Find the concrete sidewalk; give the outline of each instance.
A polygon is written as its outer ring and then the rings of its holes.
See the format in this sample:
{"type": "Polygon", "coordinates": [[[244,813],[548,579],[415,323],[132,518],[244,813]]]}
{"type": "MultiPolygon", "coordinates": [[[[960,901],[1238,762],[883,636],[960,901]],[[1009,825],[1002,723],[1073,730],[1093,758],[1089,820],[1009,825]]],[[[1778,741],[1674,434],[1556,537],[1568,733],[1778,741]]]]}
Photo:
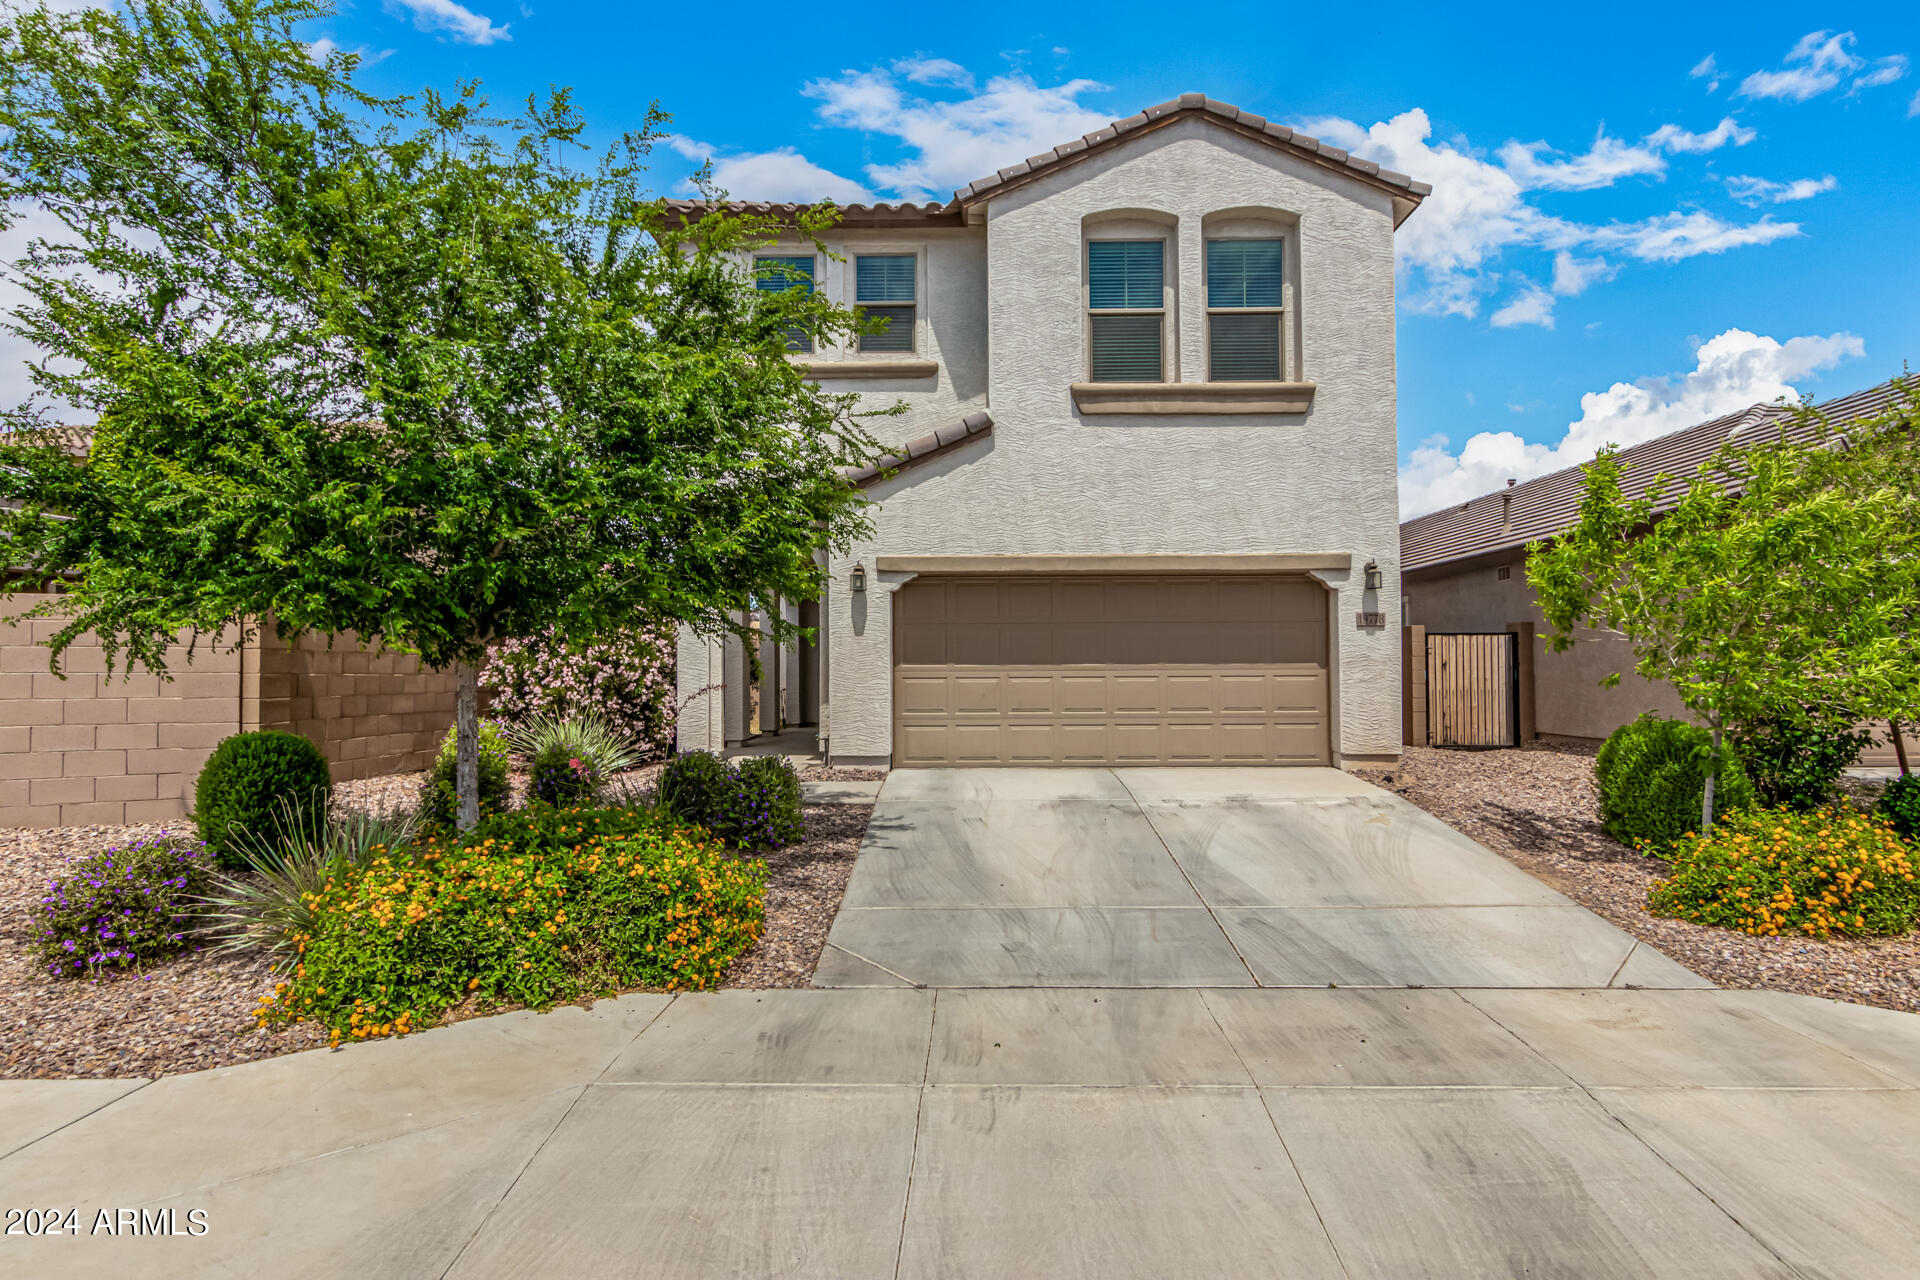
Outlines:
{"type": "Polygon", "coordinates": [[[1336,769],[1183,769],[909,770],[888,775],[814,983],[826,987],[1110,986],[1115,987],[1706,987],[1708,983],[1406,801],[1336,769]]]}
{"type": "Polygon", "coordinates": [[[952,1277],[1268,1275],[1339,1277],[1910,1277],[1920,1244],[1920,1019],[1782,994],[1708,991],[1238,990],[805,990],[631,997],[594,1007],[476,1020],[398,1041],[304,1054],[152,1082],[15,1082],[0,1087],[0,1203],[76,1210],[84,1228],[100,1208],[204,1212],[205,1235],[4,1238],[0,1268],[19,1276],[695,1276],[952,1277]]]}

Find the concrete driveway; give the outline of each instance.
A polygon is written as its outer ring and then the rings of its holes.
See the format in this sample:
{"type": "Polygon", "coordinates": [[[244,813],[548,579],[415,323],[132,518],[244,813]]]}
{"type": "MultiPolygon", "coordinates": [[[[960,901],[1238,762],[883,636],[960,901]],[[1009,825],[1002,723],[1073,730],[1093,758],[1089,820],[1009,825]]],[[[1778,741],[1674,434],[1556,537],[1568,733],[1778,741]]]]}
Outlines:
{"type": "Polygon", "coordinates": [[[1335,769],[896,770],[884,785],[815,984],[832,987],[1106,986],[1111,987],[1701,987],[1709,984],[1400,798],[1335,769]]]}

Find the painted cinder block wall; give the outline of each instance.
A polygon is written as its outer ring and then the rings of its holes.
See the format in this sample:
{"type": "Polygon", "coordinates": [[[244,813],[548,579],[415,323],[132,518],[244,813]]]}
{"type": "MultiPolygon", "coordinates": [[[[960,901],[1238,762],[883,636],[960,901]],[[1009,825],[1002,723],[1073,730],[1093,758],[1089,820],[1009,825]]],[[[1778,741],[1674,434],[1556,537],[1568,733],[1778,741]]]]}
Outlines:
{"type": "MultiPolygon", "coordinates": [[[[45,641],[64,624],[56,618],[0,626],[0,826],[39,827],[172,821],[186,815],[199,769],[218,742],[239,731],[266,728],[302,733],[322,749],[336,781],[423,769],[453,717],[453,676],[423,670],[412,656],[362,648],[345,635],[329,650],[323,637],[307,637],[288,646],[267,635],[235,651],[221,641],[168,650],[169,681],[143,672],[107,676],[104,650],[92,635],[83,636],[64,656],[65,680],[49,672],[45,641]]],[[[22,593],[4,602],[8,615],[26,611],[49,597],[22,593]]]]}

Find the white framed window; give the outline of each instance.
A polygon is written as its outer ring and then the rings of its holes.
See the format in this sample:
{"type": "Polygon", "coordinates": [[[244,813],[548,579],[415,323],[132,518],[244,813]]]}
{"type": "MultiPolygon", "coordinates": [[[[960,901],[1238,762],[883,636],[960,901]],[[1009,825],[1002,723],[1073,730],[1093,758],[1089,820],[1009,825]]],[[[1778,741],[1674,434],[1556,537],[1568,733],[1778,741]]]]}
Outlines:
{"type": "Polygon", "coordinates": [[[1165,284],[1165,239],[1149,239],[1094,239],[1087,241],[1087,308],[1089,316],[1089,382],[1163,382],[1166,309],[1165,284]]]}
{"type": "MultiPolygon", "coordinates": [[[[791,255],[770,254],[755,256],[755,287],[762,292],[777,293],[798,289],[811,295],[816,285],[815,258],[811,255],[791,255]]],[[[814,349],[813,335],[798,325],[788,328],[786,349],[792,353],[812,353],[814,349]]]]}
{"type": "Polygon", "coordinates": [[[1205,244],[1206,300],[1207,305],[1209,381],[1279,381],[1283,379],[1284,321],[1284,239],[1275,238],[1256,239],[1208,239],[1205,244]]]}
{"type": "Polygon", "coordinates": [[[853,268],[855,306],[866,316],[884,321],[886,326],[881,332],[860,335],[856,348],[862,354],[913,354],[916,349],[916,328],[918,308],[918,255],[914,253],[855,254],[853,268]]]}

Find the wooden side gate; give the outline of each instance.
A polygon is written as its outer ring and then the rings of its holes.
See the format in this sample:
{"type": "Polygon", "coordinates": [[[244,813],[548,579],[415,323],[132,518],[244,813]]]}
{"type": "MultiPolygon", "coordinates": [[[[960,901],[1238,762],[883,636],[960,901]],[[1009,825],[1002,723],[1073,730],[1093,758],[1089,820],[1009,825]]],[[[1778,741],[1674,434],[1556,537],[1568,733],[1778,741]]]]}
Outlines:
{"type": "Polygon", "coordinates": [[[1427,633],[1427,720],[1429,744],[1438,747],[1489,748],[1516,747],[1519,742],[1519,684],[1517,636],[1511,633],[1427,633]]]}

